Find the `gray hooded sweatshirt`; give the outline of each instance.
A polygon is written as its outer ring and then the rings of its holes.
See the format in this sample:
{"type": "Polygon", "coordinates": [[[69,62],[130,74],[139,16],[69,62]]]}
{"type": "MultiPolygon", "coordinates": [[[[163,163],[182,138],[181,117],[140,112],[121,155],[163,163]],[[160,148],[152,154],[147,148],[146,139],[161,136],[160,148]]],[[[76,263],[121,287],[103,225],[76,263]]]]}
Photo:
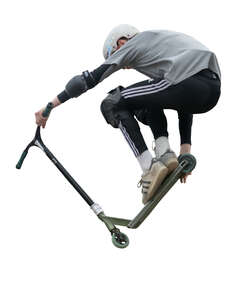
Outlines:
{"type": "Polygon", "coordinates": [[[221,78],[220,70],[216,56],[216,55],[205,46],[192,37],[182,33],[164,30],[152,30],[150,31],[145,31],[138,34],[126,43],[109,57],[104,63],[106,65],[112,65],[103,75],[100,81],[107,77],[114,72],[126,66],[128,66],[153,79],[164,78],[172,84],[176,84],[204,69],[209,69],[216,73],[221,78]]]}

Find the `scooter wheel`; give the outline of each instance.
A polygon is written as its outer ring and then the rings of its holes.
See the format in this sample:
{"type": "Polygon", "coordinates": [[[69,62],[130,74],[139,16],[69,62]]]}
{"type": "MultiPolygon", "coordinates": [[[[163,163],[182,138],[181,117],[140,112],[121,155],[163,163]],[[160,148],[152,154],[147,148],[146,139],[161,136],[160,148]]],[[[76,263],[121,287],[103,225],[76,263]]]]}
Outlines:
{"type": "Polygon", "coordinates": [[[129,244],[129,239],[126,234],[125,234],[121,232],[116,232],[112,234],[112,242],[114,245],[115,246],[119,248],[126,248],[129,244]]]}
{"type": "Polygon", "coordinates": [[[185,165],[182,171],[183,174],[186,174],[192,172],[196,165],[196,159],[192,154],[186,153],[188,154],[183,154],[178,157],[178,160],[181,165],[181,162],[186,161],[187,163],[187,165],[185,165]]]}

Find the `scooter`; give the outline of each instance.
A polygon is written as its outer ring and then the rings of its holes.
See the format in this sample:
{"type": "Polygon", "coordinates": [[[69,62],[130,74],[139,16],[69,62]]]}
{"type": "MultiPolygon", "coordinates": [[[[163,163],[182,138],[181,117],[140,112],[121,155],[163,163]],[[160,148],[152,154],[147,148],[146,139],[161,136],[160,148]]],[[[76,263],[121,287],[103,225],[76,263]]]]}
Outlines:
{"type": "MultiPolygon", "coordinates": [[[[115,225],[122,226],[132,229],[138,228],[149,215],[161,200],[173,186],[183,175],[191,172],[196,167],[196,160],[194,156],[190,154],[183,154],[178,157],[179,165],[172,173],[167,176],[151,200],[147,202],[138,214],[132,220],[106,216],[100,205],[94,202],[89,196],[68,172],[46,146],[41,139],[40,127],[38,125],[34,138],[27,146],[23,152],[16,166],[17,169],[20,169],[28,153],[29,148],[33,146],[39,147],[70,183],[90,207],[100,220],[104,223],[111,234],[112,238],[112,243],[119,248],[126,248],[129,244],[129,239],[126,234],[122,233],[115,225]]],[[[43,113],[43,117],[48,117],[53,107],[53,103],[48,103],[43,113]]]]}

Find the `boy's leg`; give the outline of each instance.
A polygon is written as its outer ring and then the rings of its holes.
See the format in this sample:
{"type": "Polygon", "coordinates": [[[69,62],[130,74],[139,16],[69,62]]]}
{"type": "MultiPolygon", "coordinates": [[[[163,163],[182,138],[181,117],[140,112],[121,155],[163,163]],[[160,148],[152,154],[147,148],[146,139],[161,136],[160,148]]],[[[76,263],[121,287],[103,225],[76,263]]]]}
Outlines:
{"type": "Polygon", "coordinates": [[[150,127],[153,134],[155,140],[162,136],[168,137],[167,124],[167,120],[164,112],[163,109],[156,108],[152,108],[147,111],[147,115],[146,120],[147,118],[147,123],[150,127]]]}
{"type": "Polygon", "coordinates": [[[165,152],[171,148],[168,141],[167,120],[163,110],[158,104],[156,106],[152,101],[152,92],[154,96],[154,93],[158,90],[162,90],[169,86],[169,83],[165,80],[144,80],[146,81],[139,82],[128,87],[123,89],[121,93],[125,98],[122,99],[122,102],[127,103],[129,109],[134,110],[137,119],[146,125],[150,126],[152,132],[155,140],[155,149],[157,159],[165,152]],[[133,96],[133,101],[127,101],[127,96],[129,96],[137,94],[141,95],[142,93],[146,95],[145,99],[141,102],[137,101],[135,102],[133,96]]]}
{"type": "MultiPolygon", "coordinates": [[[[141,133],[138,123],[134,117],[133,112],[129,111],[125,108],[117,113],[120,120],[119,126],[125,138],[137,159],[142,169],[143,173],[145,173],[149,171],[152,161],[152,156],[148,149],[144,139],[141,133]]],[[[153,133],[155,140],[155,146],[154,150],[157,158],[159,159],[161,157],[167,152],[171,152],[170,147],[168,140],[167,124],[167,120],[163,110],[159,109],[153,109],[148,111],[147,116],[147,122],[151,129],[153,133]]]]}
{"type": "Polygon", "coordinates": [[[163,79],[161,80],[143,81],[123,89],[121,92],[123,98],[122,100],[129,109],[134,109],[136,110],[144,108],[151,109],[155,108],[164,109],[171,109],[193,114],[205,113],[211,109],[217,104],[220,94],[220,82],[219,78],[209,78],[210,74],[213,75],[212,71],[204,70],[194,75],[175,85],[171,85],[168,81],[163,79]]]}
{"type": "Polygon", "coordinates": [[[128,144],[133,152],[139,163],[144,173],[148,171],[150,167],[152,160],[152,156],[148,149],[139,127],[138,123],[134,117],[132,112],[126,110],[122,110],[117,113],[118,116],[117,116],[120,121],[119,123],[119,127],[125,138],[128,144]]]}
{"type": "MultiPolygon", "coordinates": [[[[151,81],[147,80],[143,82],[134,85],[125,89],[121,92],[120,103],[119,107],[124,107],[128,114],[127,116],[121,116],[119,126],[138,160],[140,163],[140,156],[144,154],[148,150],[140,130],[137,122],[133,116],[133,112],[138,109],[146,108],[153,111],[157,108],[160,112],[163,109],[171,109],[189,112],[190,113],[199,113],[207,111],[207,102],[211,108],[208,97],[205,95],[208,95],[209,87],[206,82],[203,82],[194,78],[191,78],[175,86],[171,86],[170,83],[165,80],[151,81]],[[200,95],[202,96],[200,101],[200,95]]],[[[149,180],[145,180],[145,183],[150,182],[150,186],[153,181],[155,189],[160,184],[159,180],[160,176],[163,179],[166,175],[163,170],[168,169],[158,161],[158,166],[156,163],[151,164],[149,172],[150,173],[149,180]]],[[[155,124],[153,115],[151,121],[157,136],[156,122],[155,124]]],[[[163,137],[166,137],[167,126],[162,131],[163,137]]],[[[144,159],[148,160],[148,166],[151,155],[145,155],[144,159]]],[[[147,192],[145,199],[148,200],[150,193],[147,192]]],[[[146,171],[144,179],[148,179],[146,171]]],[[[159,114],[157,118],[162,118],[159,114]]],[[[154,194],[154,189],[150,191],[154,194]]],[[[147,186],[144,187],[147,191],[147,186]]]]}
{"type": "Polygon", "coordinates": [[[163,110],[158,108],[156,109],[152,109],[148,110],[147,115],[147,122],[150,127],[155,140],[154,150],[157,158],[159,158],[159,157],[170,149],[169,141],[168,141],[167,120],[163,110]]]}
{"type": "Polygon", "coordinates": [[[134,117],[132,112],[124,110],[117,113],[117,117],[120,119],[119,126],[124,136],[136,157],[143,171],[143,174],[140,183],[142,186],[142,192],[143,196],[142,200],[144,204],[152,197],[160,184],[166,176],[168,174],[168,170],[164,164],[159,161],[153,159],[151,154],[147,148],[143,137],[140,130],[138,123],[134,117]]]}
{"type": "Polygon", "coordinates": [[[172,85],[164,79],[160,80],[143,81],[126,88],[121,91],[122,97],[122,102],[131,110],[145,110],[153,112],[151,119],[151,127],[154,135],[159,136],[161,131],[163,136],[158,139],[160,147],[166,147],[167,143],[166,134],[166,126],[162,128],[162,125],[167,119],[162,117],[161,113],[157,113],[156,110],[170,109],[189,114],[205,113],[211,109],[217,104],[220,94],[220,80],[212,71],[204,70],[175,85],[172,85]],[[162,120],[162,122],[155,122],[155,119],[162,120]],[[156,129],[158,125],[160,129],[156,129]]]}
{"type": "Polygon", "coordinates": [[[156,109],[152,109],[148,111],[147,116],[147,122],[150,127],[152,132],[155,139],[155,144],[154,149],[157,160],[158,159],[164,164],[165,164],[169,171],[170,172],[172,172],[178,165],[177,157],[175,153],[171,150],[168,138],[167,124],[167,120],[163,110],[158,108],[156,109]]]}
{"type": "Polygon", "coordinates": [[[120,128],[125,138],[138,161],[144,173],[148,171],[150,167],[152,159],[152,156],[149,152],[143,137],[141,133],[140,128],[134,116],[134,112],[129,110],[125,104],[121,102],[121,88],[123,87],[119,87],[109,92],[108,96],[102,101],[101,106],[101,111],[107,123],[116,128],[120,128]]]}
{"type": "Polygon", "coordinates": [[[147,80],[137,83],[126,88],[121,91],[123,98],[122,100],[130,110],[134,110],[137,118],[139,120],[150,127],[154,137],[155,141],[155,148],[154,148],[156,156],[158,159],[165,153],[170,151],[170,147],[168,139],[167,120],[162,107],[160,105],[155,99],[158,94],[170,86],[169,82],[163,79],[161,80],[147,80]]]}

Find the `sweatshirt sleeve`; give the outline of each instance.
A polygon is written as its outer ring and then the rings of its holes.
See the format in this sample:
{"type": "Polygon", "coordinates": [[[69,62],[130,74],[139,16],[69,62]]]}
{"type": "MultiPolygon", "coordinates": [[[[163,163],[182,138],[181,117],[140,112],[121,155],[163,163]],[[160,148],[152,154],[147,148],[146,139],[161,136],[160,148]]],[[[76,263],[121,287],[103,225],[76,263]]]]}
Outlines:
{"type": "MultiPolygon", "coordinates": [[[[69,82],[69,86],[73,87],[77,91],[76,96],[77,97],[84,93],[85,92],[89,89],[91,89],[106,78],[107,77],[118,70],[120,69],[115,65],[106,64],[102,64],[102,65],[91,72],[87,71],[84,72],[80,75],[78,75],[72,78],[69,82]],[[81,82],[83,81],[85,82],[86,88],[80,87],[79,86],[79,82],[83,83],[81,82]]],[[[68,90],[67,92],[67,88],[65,88],[62,92],[58,94],[58,98],[61,103],[63,103],[73,97],[70,96],[68,90]]]]}
{"type": "Polygon", "coordinates": [[[179,125],[180,140],[181,144],[190,144],[191,146],[191,134],[193,119],[193,115],[188,113],[178,111],[179,125]]]}
{"type": "MultiPolygon", "coordinates": [[[[114,52],[102,65],[91,72],[87,71],[83,72],[81,76],[80,74],[74,77],[74,85],[76,85],[76,97],[81,95],[81,94],[94,87],[112,74],[117,71],[125,67],[129,67],[134,68],[136,63],[139,52],[133,43],[129,41],[124,44],[121,48],[114,52]],[[78,83],[83,80],[85,80],[86,85],[86,89],[81,88],[79,93],[79,88],[78,83]],[[80,76],[83,78],[78,77],[80,76]],[[75,82],[76,79],[76,84],[75,82]]],[[[60,102],[64,102],[71,98],[68,93],[66,89],[57,96],[60,102]]],[[[72,78],[69,82],[69,86],[73,85],[72,78]]]]}

